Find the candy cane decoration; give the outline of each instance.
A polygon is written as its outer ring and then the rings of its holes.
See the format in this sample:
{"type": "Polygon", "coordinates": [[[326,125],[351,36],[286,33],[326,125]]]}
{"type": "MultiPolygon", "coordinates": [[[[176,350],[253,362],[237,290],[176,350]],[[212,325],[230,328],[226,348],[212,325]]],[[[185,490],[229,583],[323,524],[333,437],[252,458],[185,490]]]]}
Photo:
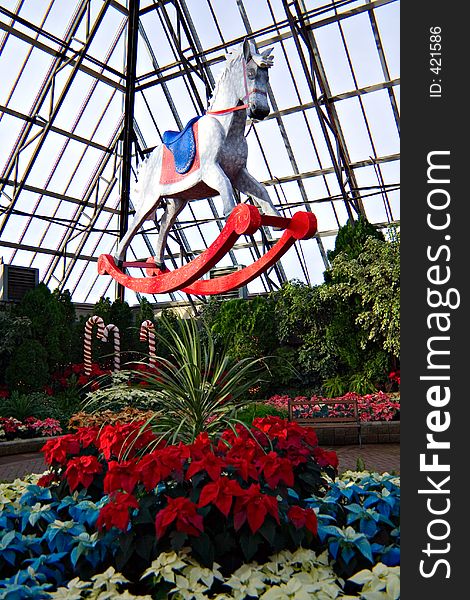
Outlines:
{"type": "Polygon", "coordinates": [[[104,342],[108,341],[109,337],[109,333],[112,332],[114,337],[113,336],[114,346],[114,372],[118,372],[120,369],[120,334],[119,330],[117,326],[113,324],[110,324],[105,327],[101,340],[104,342]]]}
{"type": "Polygon", "coordinates": [[[102,338],[104,331],[104,322],[102,318],[96,315],[91,317],[86,321],[84,337],[84,371],[85,375],[90,375],[92,366],[92,337],[93,329],[94,325],[97,325],[97,337],[102,338]]]}
{"type": "Polygon", "coordinates": [[[145,342],[148,338],[149,350],[149,367],[156,367],[156,344],[155,327],[151,320],[146,320],[141,324],[140,333],[140,341],[145,342]]]}

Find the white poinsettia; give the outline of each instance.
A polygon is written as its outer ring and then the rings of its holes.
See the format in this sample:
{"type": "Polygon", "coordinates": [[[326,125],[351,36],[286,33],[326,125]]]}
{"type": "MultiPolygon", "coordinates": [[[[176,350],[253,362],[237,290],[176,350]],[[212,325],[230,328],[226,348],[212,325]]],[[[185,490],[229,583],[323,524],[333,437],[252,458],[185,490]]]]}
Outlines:
{"type": "Polygon", "coordinates": [[[216,563],[214,563],[212,569],[206,568],[201,566],[197,564],[192,564],[184,568],[183,572],[185,577],[187,577],[191,585],[198,583],[202,583],[209,589],[211,588],[215,579],[223,581],[223,577],[219,570],[220,566],[216,563]]]}
{"type": "Polygon", "coordinates": [[[75,578],[69,582],[66,587],[62,587],[58,588],[56,592],[49,592],[50,596],[56,600],[80,600],[86,596],[83,595],[83,592],[91,587],[91,582],[86,582],[82,581],[78,578],[75,578]]]}
{"type": "Polygon", "coordinates": [[[261,573],[257,564],[253,563],[251,564],[245,564],[235,571],[227,581],[225,581],[225,585],[229,586],[232,590],[232,597],[238,600],[242,600],[248,596],[252,596],[259,597],[260,592],[266,589],[267,585],[264,580],[265,576],[261,573]]]}
{"type": "Polygon", "coordinates": [[[116,592],[118,585],[129,583],[129,581],[121,574],[116,572],[113,567],[109,567],[105,572],[92,576],[91,579],[93,582],[93,590],[100,590],[104,587],[106,592],[116,592]]]}
{"type": "Polygon", "coordinates": [[[174,600],[207,600],[207,595],[204,593],[209,590],[208,586],[198,582],[190,582],[189,579],[182,575],[176,574],[175,579],[175,587],[170,590],[170,593],[175,593],[174,600]]]}
{"type": "Polygon", "coordinates": [[[185,554],[179,556],[175,551],[162,553],[153,561],[151,565],[143,574],[141,580],[151,575],[153,575],[159,581],[162,579],[171,583],[175,583],[175,571],[183,569],[187,564],[186,558],[185,554]]]}
{"type": "Polygon", "coordinates": [[[313,598],[319,598],[319,596],[315,593],[318,592],[318,585],[307,583],[304,578],[301,579],[294,577],[286,583],[274,586],[269,589],[260,596],[260,600],[310,600],[313,598]]]}
{"type": "Polygon", "coordinates": [[[357,573],[349,579],[351,581],[362,586],[361,597],[365,600],[397,600],[400,596],[400,567],[389,567],[379,562],[370,570],[365,569],[357,573]]]}

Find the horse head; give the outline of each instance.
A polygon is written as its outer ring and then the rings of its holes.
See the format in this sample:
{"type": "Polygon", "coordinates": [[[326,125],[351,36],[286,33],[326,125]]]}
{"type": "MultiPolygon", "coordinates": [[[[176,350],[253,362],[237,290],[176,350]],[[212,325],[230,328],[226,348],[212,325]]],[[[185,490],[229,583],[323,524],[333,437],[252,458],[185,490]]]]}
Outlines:
{"type": "Polygon", "coordinates": [[[245,96],[245,100],[248,105],[247,113],[248,117],[258,120],[262,120],[268,115],[270,111],[267,94],[268,80],[268,70],[273,64],[272,47],[260,54],[256,50],[254,44],[246,38],[243,45],[243,57],[245,96]]]}

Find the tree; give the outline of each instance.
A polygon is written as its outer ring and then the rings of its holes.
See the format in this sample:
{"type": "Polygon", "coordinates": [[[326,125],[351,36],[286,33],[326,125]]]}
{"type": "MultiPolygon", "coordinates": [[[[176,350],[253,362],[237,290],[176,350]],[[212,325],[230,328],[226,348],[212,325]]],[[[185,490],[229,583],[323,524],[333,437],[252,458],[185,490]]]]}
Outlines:
{"type": "Polygon", "coordinates": [[[31,335],[33,339],[40,343],[46,352],[48,366],[51,373],[57,366],[70,363],[71,354],[71,316],[70,309],[65,306],[65,296],[60,297],[59,293],[51,293],[45,284],[40,283],[35,289],[28,291],[15,309],[16,316],[28,318],[31,322],[31,335]]]}
{"type": "Polygon", "coordinates": [[[19,345],[26,339],[30,337],[31,333],[31,321],[26,317],[20,317],[14,316],[8,306],[5,310],[0,310],[0,384],[3,384],[5,379],[5,371],[9,363],[11,356],[19,345]]]}
{"type": "Polygon", "coordinates": [[[5,376],[6,382],[11,390],[17,390],[22,392],[37,391],[42,390],[47,383],[49,378],[48,363],[48,356],[46,351],[39,341],[30,339],[22,342],[16,349],[11,358],[9,365],[6,370],[5,376]]]}
{"type": "Polygon", "coordinates": [[[338,254],[334,261],[330,272],[333,283],[324,288],[324,298],[339,298],[348,302],[354,299],[358,301],[358,309],[354,320],[362,332],[361,348],[366,348],[368,342],[376,342],[384,350],[398,358],[400,354],[400,241],[398,234],[390,242],[372,237],[367,238],[361,253],[355,258],[351,258],[345,253],[338,254]]]}

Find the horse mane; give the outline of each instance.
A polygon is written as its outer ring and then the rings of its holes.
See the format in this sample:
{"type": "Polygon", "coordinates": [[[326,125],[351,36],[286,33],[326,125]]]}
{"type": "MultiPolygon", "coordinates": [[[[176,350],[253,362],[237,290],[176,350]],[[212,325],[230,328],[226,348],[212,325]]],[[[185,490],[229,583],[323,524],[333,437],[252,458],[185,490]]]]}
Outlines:
{"type": "Polygon", "coordinates": [[[227,78],[227,75],[231,72],[233,67],[241,61],[243,54],[242,45],[238,48],[234,49],[228,54],[224,68],[218,76],[216,80],[214,89],[212,93],[208,108],[208,111],[212,109],[216,97],[220,89],[220,88],[227,78]]]}

